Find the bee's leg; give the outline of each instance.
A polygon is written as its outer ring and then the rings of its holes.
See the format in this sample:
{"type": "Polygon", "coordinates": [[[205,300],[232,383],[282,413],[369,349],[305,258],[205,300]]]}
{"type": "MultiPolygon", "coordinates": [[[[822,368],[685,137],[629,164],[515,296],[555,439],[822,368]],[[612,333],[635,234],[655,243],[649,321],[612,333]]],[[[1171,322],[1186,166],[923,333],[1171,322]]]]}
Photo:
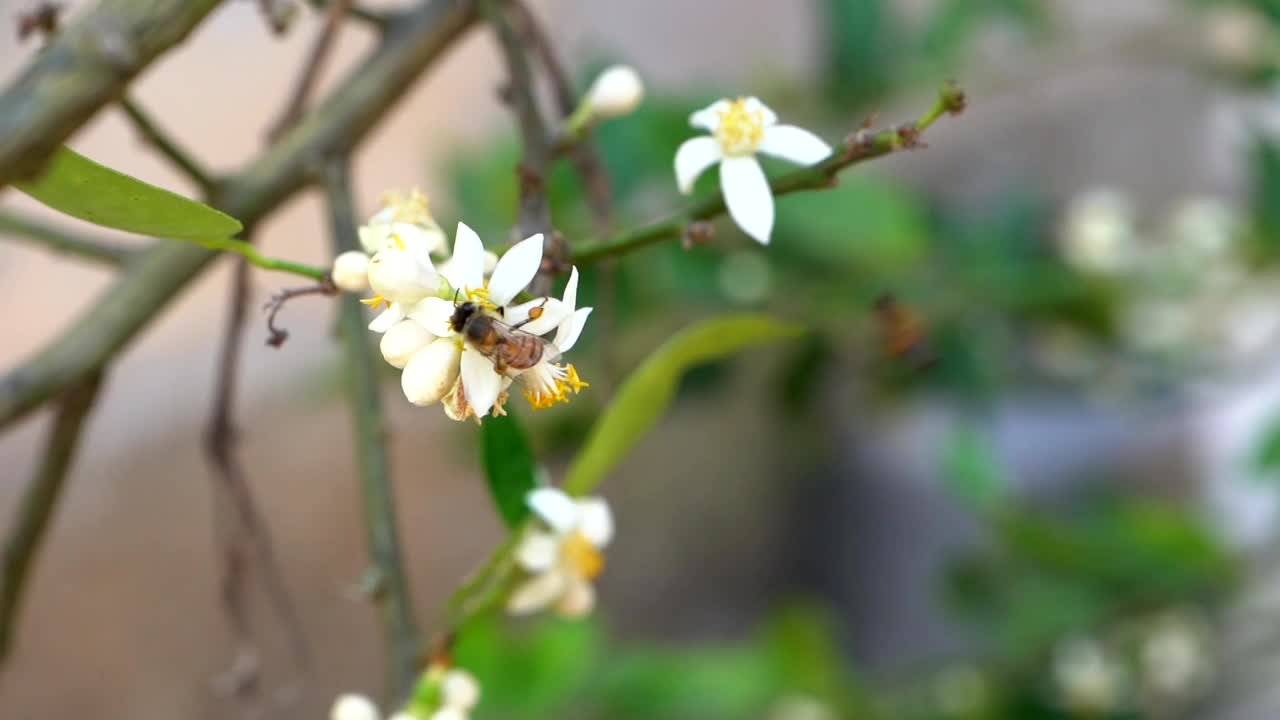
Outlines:
{"type": "Polygon", "coordinates": [[[508,366],[505,360],[500,357],[494,357],[494,368],[496,373],[500,375],[505,375],[508,369],[508,366]]]}
{"type": "Polygon", "coordinates": [[[535,307],[530,309],[528,318],[510,326],[514,329],[518,329],[532,321],[541,317],[544,311],[548,298],[544,298],[541,304],[535,307]]]}

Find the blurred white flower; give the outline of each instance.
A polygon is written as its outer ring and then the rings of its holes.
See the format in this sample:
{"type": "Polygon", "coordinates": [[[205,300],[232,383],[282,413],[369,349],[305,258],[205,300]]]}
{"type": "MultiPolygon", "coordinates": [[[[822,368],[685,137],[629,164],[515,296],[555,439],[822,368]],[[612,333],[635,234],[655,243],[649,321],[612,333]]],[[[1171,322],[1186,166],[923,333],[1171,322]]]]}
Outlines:
{"type": "Polygon", "coordinates": [[[516,561],[531,576],[515,588],[507,602],[508,612],[517,615],[531,614],[553,606],[565,617],[579,617],[590,613],[595,604],[595,592],[592,582],[603,570],[605,564],[603,550],[612,539],[614,528],[612,514],[606,502],[598,497],[574,499],[557,488],[543,487],[530,492],[527,501],[530,508],[547,526],[546,530],[533,529],[526,533],[516,550],[516,561]]]}
{"type": "Polygon", "coordinates": [[[1071,201],[1064,215],[1060,238],[1062,251],[1066,261],[1081,271],[1103,273],[1116,273],[1129,268],[1137,256],[1137,241],[1133,206],[1126,196],[1115,190],[1107,188],[1096,188],[1077,195],[1071,201]]]}
{"type": "Polygon", "coordinates": [[[774,222],[774,201],[767,177],[755,156],[757,152],[781,158],[805,166],[816,164],[831,155],[832,149],[825,141],[808,131],[795,126],[777,124],[776,114],[754,96],[732,101],[725,99],[690,115],[690,125],[711,132],[711,137],[698,137],[687,140],[678,149],[675,159],[675,171],[679,190],[685,194],[691,194],[695,180],[712,165],[719,163],[722,192],[730,215],[743,231],[764,245],[769,242],[774,222]]]}
{"type": "Polygon", "coordinates": [[[724,258],[718,267],[717,278],[721,290],[727,298],[736,303],[748,305],[760,302],[768,296],[772,278],[772,270],[767,260],[761,252],[747,249],[730,252],[724,258]]]}
{"type": "Polygon", "coordinates": [[[773,704],[767,716],[768,720],[836,720],[839,716],[830,706],[819,699],[810,695],[797,693],[782,697],[773,704]]]}
{"type": "Polygon", "coordinates": [[[606,69],[598,75],[586,94],[585,100],[596,117],[611,118],[627,115],[634,111],[642,102],[644,94],[643,80],[634,68],[624,65],[615,65],[606,69]]]}
{"type": "Polygon", "coordinates": [[[407,195],[391,191],[382,197],[382,206],[358,232],[360,241],[367,254],[371,256],[382,250],[396,248],[427,254],[442,254],[446,251],[447,237],[430,213],[427,197],[415,189],[407,195]]]}
{"type": "Polygon", "coordinates": [[[1125,684],[1123,669],[1098,642],[1090,638],[1077,637],[1060,642],[1053,655],[1053,677],[1059,696],[1066,707],[1078,712],[1106,714],[1120,706],[1125,684]]]}
{"type": "Polygon", "coordinates": [[[343,694],[336,699],[330,711],[330,720],[381,720],[377,706],[367,697],[357,694],[343,694]]]}
{"type": "Polygon", "coordinates": [[[1238,226],[1234,212],[1223,201],[1207,196],[1194,196],[1181,200],[1171,213],[1168,223],[1168,239],[1182,264],[1195,271],[1205,271],[1204,263],[1223,258],[1229,251],[1238,226]]]}
{"type": "Polygon", "coordinates": [[[1258,66],[1274,55],[1275,34],[1268,18],[1252,7],[1240,3],[1216,4],[1208,10],[1202,26],[1204,48],[1210,60],[1226,68],[1241,71],[1247,71],[1258,66]]]}
{"type": "Polygon", "coordinates": [[[429,717],[428,720],[467,720],[480,698],[480,685],[474,676],[465,670],[455,668],[445,672],[440,680],[440,704],[429,717]]]}
{"type": "Polygon", "coordinates": [[[1210,632],[1207,624],[1198,614],[1184,611],[1171,611],[1157,618],[1149,629],[1141,647],[1141,674],[1143,685],[1148,692],[1167,702],[1185,700],[1198,695],[1210,684],[1213,672],[1209,643],[1210,632]]]}

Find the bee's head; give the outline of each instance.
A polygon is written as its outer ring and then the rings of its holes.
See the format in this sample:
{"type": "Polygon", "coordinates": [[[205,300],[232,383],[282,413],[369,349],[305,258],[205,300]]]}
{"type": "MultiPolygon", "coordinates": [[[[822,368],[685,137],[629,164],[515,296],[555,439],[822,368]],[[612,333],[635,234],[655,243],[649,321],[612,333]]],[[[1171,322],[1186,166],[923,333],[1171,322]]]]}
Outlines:
{"type": "Polygon", "coordinates": [[[461,333],[468,319],[480,310],[479,306],[473,302],[467,301],[459,304],[455,304],[455,310],[450,320],[450,327],[456,333],[461,333]]]}

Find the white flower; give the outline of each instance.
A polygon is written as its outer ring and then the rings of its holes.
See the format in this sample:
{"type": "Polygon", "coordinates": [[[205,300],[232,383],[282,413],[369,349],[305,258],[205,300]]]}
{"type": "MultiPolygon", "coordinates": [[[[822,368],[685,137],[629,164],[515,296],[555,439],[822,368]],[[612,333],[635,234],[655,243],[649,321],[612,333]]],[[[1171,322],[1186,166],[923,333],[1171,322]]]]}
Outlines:
{"type": "Polygon", "coordinates": [[[1127,196],[1113,189],[1103,187],[1089,190],[1073,198],[1065,213],[1061,238],[1065,259],[1077,269],[1088,272],[1115,273],[1126,269],[1132,265],[1137,253],[1137,237],[1135,212],[1127,196]]]}
{"type": "Polygon", "coordinates": [[[330,720],[380,720],[380,714],[375,704],[367,697],[357,694],[345,694],[338,697],[330,710],[330,720]]]}
{"type": "Polygon", "coordinates": [[[368,272],[369,256],[363,252],[354,250],[342,253],[335,258],[330,274],[335,285],[341,290],[347,292],[362,292],[369,289],[368,272]]]}
{"type": "Polygon", "coordinates": [[[813,165],[830,156],[832,148],[813,133],[795,126],[777,124],[777,116],[757,98],[747,97],[732,101],[725,99],[691,115],[690,125],[712,132],[712,136],[692,138],[681,145],[675,157],[675,171],[680,192],[690,194],[696,179],[713,164],[720,162],[721,186],[729,213],[741,229],[762,244],[768,244],[774,221],[773,196],[767,178],[754,154],[760,152],[802,165],[813,165]]]}
{"type": "Polygon", "coordinates": [[[369,262],[368,275],[369,284],[377,295],[361,301],[377,311],[384,303],[387,308],[370,322],[369,329],[378,332],[386,332],[406,318],[408,309],[429,296],[436,294],[442,287],[440,275],[436,271],[428,255],[421,252],[393,248],[379,251],[369,262]]]}
{"type": "Polygon", "coordinates": [[[1053,660],[1053,673],[1058,690],[1065,705],[1078,712],[1105,714],[1117,708],[1121,701],[1124,687],[1123,670],[1107,651],[1095,641],[1088,638],[1072,638],[1061,643],[1055,650],[1053,660]]]}
{"type": "Polygon", "coordinates": [[[451,669],[446,672],[440,682],[441,705],[429,716],[429,720],[466,720],[479,701],[480,695],[480,685],[472,674],[463,669],[451,669]]]}
{"type": "Polygon", "coordinates": [[[590,384],[581,380],[573,364],[558,364],[559,356],[568,351],[575,345],[592,311],[591,307],[577,308],[576,304],[579,275],[575,266],[571,272],[562,300],[545,299],[532,301],[507,309],[505,316],[507,322],[520,326],[522,330],[541,336],[555,327],[556,333],[550,343],[555,352],[545,352],[537,364],[532,367],[514,374],[513,379],[519,380],[525,387],[525,397],[534,409],[544,409],[560,402],[568,402],[569,391],[576,394],[590,384]],[[530,313],[540,314],[530,320],[530,313]]]}
{"type": "Polygon", "coordinates": [[[381,250],[394,248],[405,249],[426,254],[442,254],[446,251],[447,239],[443,231],[430,214],[427,197],[415,189],[407,196],[395,192],[387,193],[382,200],[383,205],[358,232],[361,244],[371,257],[381,250]]]}
{"type": "Polygon", "coordinates": [[[561,614],[570,617],[587,615],[595,605],[595,592],[592,582],[604,569],[603,549],[613,537],[613,518],[607,503],[601,498],[572,498],[559,489],[545,487],[531,491],[527,497],[528,506],[548,525],[548,530],[531,530],[525,535],[516,551],[517,562],[531,576],[516,588],[508,599],[507,608],[510,613],[520,615],[533,613],[554,605],[561,614]]]}
{"type": "Polygon", "coordinates": [[[644,86],[641,77],[633,67],[622,65],[616,65],[608,68],[598,75],[585,96],[585,100],[597,117],[606,118],[620,117],[631,113],[638,107],[644,97],[644,86]]]}

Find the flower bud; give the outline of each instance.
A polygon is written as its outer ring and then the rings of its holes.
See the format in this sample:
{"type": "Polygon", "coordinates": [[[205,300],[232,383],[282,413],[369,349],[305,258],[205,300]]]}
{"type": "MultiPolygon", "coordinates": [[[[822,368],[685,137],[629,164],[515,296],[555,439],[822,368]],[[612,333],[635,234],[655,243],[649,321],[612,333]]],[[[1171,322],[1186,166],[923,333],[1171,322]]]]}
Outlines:
{"type": "Polygon", "coordinates": [[[404,367],[401,379],[402,389],[406,397],[411,403],[421,406],[429,405],[439,401],[454,385],[459,375],[461,355],[461,351],[454,339],[440,337],[415,354],[404,367]]]}
{"type": "Polygon", "coordinates": [[[436,292],[440,285],[440,279],[433,269],[425,266],[410,252],[397,249],[386,249],[378,252],[369,262],[368,276],[369,282],[375,292],[392,302],[404,304],[412,304],[436,292]]]}
{"type": "Polygon", "coordinates": [[[615,65],[604,70],[596,79],[588,91],[586,97],[587,102],[596,116],[602,118],[620,117],[631,113],[638,107],[643,98],[644,88],[642,79],[633,67],[622,65],[615,65]]]}
{"type": "Polygon", "coordinates": [[[344,694],[337,699],[332,707],[330,714],[330,720],[380,720],[379,712],[373,702],[363,695],[353,694],[344,694]]]}
{"type": "Polygon", "coordinates": [[[431,343],[436,338],[417,322],[412,320],[404,320],[394,326],[383,335],[380,344],[380,350],[386,362],[397,368],[404,368],[416,353],[431,343]]]}
{"type": "Polygon", "coordinates": [[[478,682],[472,674],[464,670],[456,669],[446,672],[442,682],[441,689],[444,705],[469,710],[478,703],[480,696],[480,687],[478,682]]]}
{"type": "Polygon", "coordinates": [[[339,289],[347,292],[358,293],[369,289],[368,274],[369,258],[365,253],[353,250],[342,253],[335,258],[331,272],[331,276],[334,283],[339,289]]]}

